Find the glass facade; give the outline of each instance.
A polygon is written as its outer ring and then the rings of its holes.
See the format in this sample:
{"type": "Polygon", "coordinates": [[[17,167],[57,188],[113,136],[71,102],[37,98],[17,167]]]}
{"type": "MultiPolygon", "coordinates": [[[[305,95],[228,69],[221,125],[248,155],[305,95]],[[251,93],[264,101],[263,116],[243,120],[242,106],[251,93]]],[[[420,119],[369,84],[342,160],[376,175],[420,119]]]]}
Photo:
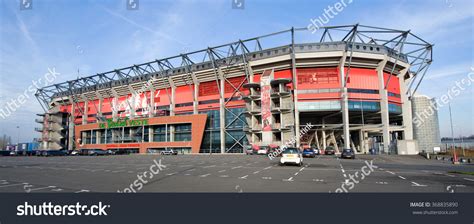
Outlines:
{"type": "MultiPolygon", "coordinates": [[[[246,124],[246,121],[244,113],[247,110],[244,108],[228,108],[225,112],[225,123],[226,133],[225,152],[234,153],[243,152],[243,148],[242,145],[245,145],[247,141],[243,128],[246,124]]],[[[205,133],[202,141],[200,149],[200,153],[209,153],[211,147],[213,153],[220,153],[221,140],[220,135],[220,110],[211,110],[209,111],[202,111],[199,113],[204,113],[208,115],[206,123],[205,133]]]]}
{"type": "Polygon", "coordinates": [[[115,128],[107,129],[89,130],[81,132],[81,139],[83,144],[99,144],[122,143],[130,143],[153,142],[167,142],[171,141],[171,127],[175,127],[174,136],[174,141],[192,141],[192,126],[189,122],[184,124],[179,124],[157,125],[150,126],[128,127],[115,128]],[[150,131],[152,135],[150,140],[150,131]]]}
{"type": "Polygon", "coordinates": [[[191,141],[191,124],[179,124],[174,126],[175,128],[175,137],[174,141],[191,141]]]}

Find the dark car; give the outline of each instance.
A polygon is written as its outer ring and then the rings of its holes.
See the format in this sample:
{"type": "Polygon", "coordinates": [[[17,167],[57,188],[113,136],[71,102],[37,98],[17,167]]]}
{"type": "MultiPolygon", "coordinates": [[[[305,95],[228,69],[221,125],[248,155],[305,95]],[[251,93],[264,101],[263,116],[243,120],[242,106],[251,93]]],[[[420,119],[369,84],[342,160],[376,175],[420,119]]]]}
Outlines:
{"type": "Polygon", "coordinates": [[[97,149],[89,149],[88,151],[88,155],[91,156],[95,156],[106,155],[110,154],[105,150],[97,149]]]}
{"type": "Polygon", "coordinates": [[[351,149],[344,149],[343,151],[342,149],[341,158],[344,158],[355,159],[355,154],[353,150],[351,149]]]}
{"type": "Polygon", "coordinates": [[[333,155],[335,154],[335,150],[333,146],[330,146],[326,147],[325,151],[325,155],[333,155]]]}
{"type": "Polygon", "coordinates": [[[67,150],[38,150],[36,153],[37,156],[66,156],[67,154],[67,150]]]}
{"type": "Polygon", "coordinates": [[[309,148],[307,148],[303,150],[302,155],[304,157],[309,157],[313,158],[317,155],[316,154],[313,149],[309,148]]]}

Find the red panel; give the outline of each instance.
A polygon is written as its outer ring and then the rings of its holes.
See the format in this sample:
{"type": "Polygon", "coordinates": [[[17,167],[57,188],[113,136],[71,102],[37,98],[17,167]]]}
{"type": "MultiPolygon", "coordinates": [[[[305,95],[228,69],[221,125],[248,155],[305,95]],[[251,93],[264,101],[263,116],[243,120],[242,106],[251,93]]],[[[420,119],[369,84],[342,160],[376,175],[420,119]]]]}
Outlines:
{"type": "Polygon", "coordinates": [[[340,88],[339,76],[338,71],[336,66],[332,68],[305,68],[297,69],[298,89],[311,89],[332,88],[340,88]]]}
{"type": "Polygon", "coordinates": [[[215,81],[204,82],[199,84],[199,96],[203,96],[218,95],[219,93],[217,83],[217,81],[213,80],[215,81]]]}
{"type": "Polygon", "coordinates": [[[378,77],[377,73],[375,69],[353,68],[351,68],[349,72],[350,82],[348,82],[347,86],[348,88],[361,89],[366,89],[379,90],[379,86],[378,77]]]}
{"type": "Polygon", "coordinates": [[[175,103],[177,104],[184,103],[193,102],[193,86],[185,85],[187,86],[184,86],[176,87],[175,96],[175,103]]]}

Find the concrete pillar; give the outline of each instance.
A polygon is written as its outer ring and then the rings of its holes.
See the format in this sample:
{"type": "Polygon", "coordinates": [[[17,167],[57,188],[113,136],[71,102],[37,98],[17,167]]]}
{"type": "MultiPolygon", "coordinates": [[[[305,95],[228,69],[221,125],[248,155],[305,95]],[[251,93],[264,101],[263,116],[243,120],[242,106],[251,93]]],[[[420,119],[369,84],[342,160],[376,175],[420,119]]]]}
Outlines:
{"type": "Polygon", "coordinates": [[[154,106],[155,102],[154,103],[155,97],[155,90],[152,86],[151,84],[150,86],[150,98],[148,107],[149,112],[148,117],[150,118],[154,117],[154,108],[155,110],[154,106]]]}
{"type": "Polygon", "coordinates": [[[381,112],[382,131],[383,139],[383,153],[388,153],[389,151],[390,138],[389,127],[389,119],[388,100],[388,96],[387,91],[385,87],[385,83],[384,79],[383,70],[387,62],[387,58],[381,62],[379,64],[376,70],[377,72],[379,83],[379,91],[381,99],[380,102],[381,112]]]}
{"type": "Polygon", "coordinates": [[[82,124],[87,124],[88,112],[88,100],[87,102],[85,99],[84,104],[82,119],[82,124]]]}
{"type": "MultiPolygon", "coordinates": [[[[73,102],[71,105],[71,113],[69,117],[68,118],[68,147],[67,145],[68,150],[73,150],[75,147],[76,146],[75,141],[74,134],[75,136],[74,126],[75,128],[74,120],[75,122],[75,105],[73,102]]],[[[44,149],[46,149],[46,145],[43,144],[44,149]]],[[[72,100],[70,97],[70,102],[72,102],[72,100]]],[[[45,120],[47,117],[47,115],[45,115],[45,120]]]]}
{"type": "Polygon", "coordinates": [[[404,132],[404,137],[403,135],[404,140],[413,140],[413,132],[412,113],[412,109],[411,102],[408,98],[408,96],[406,93],[407,86],[409,82],[407,82],[411,79],[404,80],[404,77],[408,70],[408,68],[402,70],[399,76],[400,90],[401,99],[402,105],[402,113],[404,132]]]}
{"type": "Polygon", "coordinates": [[[224,153],[225,151],[225,80],[220,71],[220,92],[221,90],[220,97],[220,133],[221,153],[224,153]]]}
{"type": "MultiPolygon", "coordinates": [[[[171,89],[171,94],[170,111],[170,116],[175,116],[175,94],[176,88],[173,86],[171,89]]],[[[174,139],[175,129],[174,125],[169,125],[168,127],[170,134],[169,142],[174,142],[174,139]]]]}
{"type": "Polygon", "coordinates": [[[199,83],[196,83],[195,81],[194,86],[193,92],[194,90],[193,99],[193,114],[197,114],[199,113],[198,108],[199,103],[198,99],[199,91],[199,83]]]}
{"type": "Polygon", "coordinates": [[[149,141],[147,142],[153,142],[154,140],[153,141],[154,134],[154,130],[153,126],[148,126],[149,130],[149,134],[148,132],[149,136],[149,141]]]}
{"type": "Polygon", "coordinates": [[[349,149],[350,147],[350,141],[349,120],[348,100],[348,96],[347,87],[345,81],[346,77],[345,70],[345,63],[347,54],[344,52],[342,57],[340,61],[339,68],[341,84],[341,107],[342,113],[343,127],[344,149],[349,149]]]}
{"type": "Polygon", "coordinates": [[[326,133],[324,129],[322,132],[322,143],[323,149],[326,149],[327,145],[326,138],[326,133]]]}

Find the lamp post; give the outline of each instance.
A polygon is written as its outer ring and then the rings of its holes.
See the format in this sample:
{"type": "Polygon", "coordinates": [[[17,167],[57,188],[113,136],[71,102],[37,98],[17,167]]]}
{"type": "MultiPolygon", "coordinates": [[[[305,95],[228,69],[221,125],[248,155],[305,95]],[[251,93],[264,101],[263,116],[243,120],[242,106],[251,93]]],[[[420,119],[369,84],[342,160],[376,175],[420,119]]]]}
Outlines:
{"type": "Polygon", "coordinates": [[[19,145],[20,131],[20,126],[15,127],[18,129],[17,138],[17,145],[19,145]]]}

